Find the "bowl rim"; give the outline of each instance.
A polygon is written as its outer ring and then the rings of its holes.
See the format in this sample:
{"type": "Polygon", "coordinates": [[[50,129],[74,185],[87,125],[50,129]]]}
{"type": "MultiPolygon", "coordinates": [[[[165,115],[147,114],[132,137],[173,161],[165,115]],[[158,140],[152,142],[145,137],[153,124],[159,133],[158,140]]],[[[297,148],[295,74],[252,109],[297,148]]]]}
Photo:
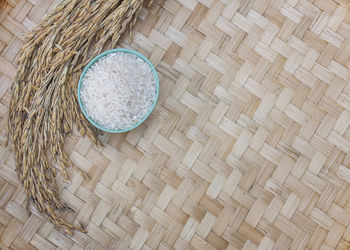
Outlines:
{"type": "Polygon", "coordinates": [[[97,128],[105,132],[112,133],[122,133],[127,132],[134,129],[143,123],[147,119],[154,109],[158,100],[159,94],[159,82],[158,75],[152,63],[145,56],[138,52],[134,50],[121,48],[116,48],[118,49],[113,49],[105,51],[101,53],[92,59],[85,67],[79,79],[77,91],[78,100],[80,108],[87,120],[93,125],[97,128]],[[117,53],[119,52],[130,53],[135,55],[144,60],[151,68],[153,72],[156,84],[156,96],[154,102],[149,111],[142,120],[133,126],[129,128],[117,130],[109,129],[101,126],[91,119],[87,113],[82,102],[80,93],[81,89],[82,81],[88,69],[101,58],[111,53],[117,53]]]}

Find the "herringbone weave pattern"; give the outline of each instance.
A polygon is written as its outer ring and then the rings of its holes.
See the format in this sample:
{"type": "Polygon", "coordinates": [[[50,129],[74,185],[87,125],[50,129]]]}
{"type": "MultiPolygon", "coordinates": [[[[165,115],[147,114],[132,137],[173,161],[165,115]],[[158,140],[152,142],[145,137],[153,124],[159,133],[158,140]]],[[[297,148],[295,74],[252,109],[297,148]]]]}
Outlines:
{"type": "MultiPolygon", "coordinates": [[[[134,38],[131,46],[126,36],[121,42],[121,46],[135,49],[149,57],[159,72],[161,86],[159,103],[150,118],[138,129],[122,135],[104,135],[105,148],[97,148],[87,139],[74,134],[67,138],[66,150],[76,165],[92,177],[88,181],[72,171],[71,184],[62,188],[61,196],[75,209],[75,213],[67,212],[62,215],[72,222],[81,222],[88,230],[88,234],[76,233],[74,237],[68,237],[47,222],[30,205],[31,215],[26,212],[26,196],[17,178],[11,148],[0,147],[0,248],[27,249],[128,249],[243,249],[348,249],[350,245],[350,52],[350,2],[346,0],[167,0],[156,15],[157,3],[150,9],[144,9],[133,32],[134,38]]],[[[16,57],[25,36],[57,1],[45,0],[8,0],[6,5],[0,6],[0,93],[1,141],[5,140],[7,115],[11,83],[16,71],[16,57]]]]}

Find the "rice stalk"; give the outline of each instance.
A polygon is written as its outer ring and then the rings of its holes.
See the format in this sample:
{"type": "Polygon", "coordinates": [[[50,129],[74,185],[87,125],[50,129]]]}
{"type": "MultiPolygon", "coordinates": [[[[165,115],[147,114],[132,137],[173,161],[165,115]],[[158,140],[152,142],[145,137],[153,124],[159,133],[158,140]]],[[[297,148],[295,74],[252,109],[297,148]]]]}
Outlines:
{"type": "Polygon", "coordinates": [[[105,49],[115,45],[123,32],[130,26],[134,25],[137,15],[142,8],[143,0],[65,0],[42,20],[37,27],[31,32],[19,54],[17,75],[12,90],[12,95],[9,110],[8,129],[14,148],[17,174],[25,189],[27,196],[46,217],[54,224],[69,234],[73,234],[73,230],[85,231],[82,225],[73,225],[57,215],[57,210],[62,211],[71,208],[60,199],[56,179],[58,173],[54,165],[59,166],[60,173],[69,183],[69,168],[73,168],[87,179],[87,175],[72,163],[63,148],[66,135],[72,132],[75,123],[82,136],[86,135],[97,145],[102,145],[98,138],[100,131],[91,125],[80,111],[76,91],[79,77],[84,66],[95,56],[105,49]]]}

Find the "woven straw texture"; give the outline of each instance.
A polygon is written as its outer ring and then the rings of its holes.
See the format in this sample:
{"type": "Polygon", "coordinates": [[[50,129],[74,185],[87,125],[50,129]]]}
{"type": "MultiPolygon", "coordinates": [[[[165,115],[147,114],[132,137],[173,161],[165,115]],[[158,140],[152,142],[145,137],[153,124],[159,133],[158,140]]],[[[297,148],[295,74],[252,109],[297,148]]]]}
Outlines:
{"type": "MultiPolygon", "coordinates": [[[[71,173],[71,183],[66,187],[59,177],[61,196],[76,212],[64,212],[61,216],[73,223],[81,222],[88,230],[87,234],[76,232],[73,238],[64,234],[47,221],[30,205],[31,215],[26,212],[26,196],[16,174],[11,147],[0,146],[0,248],[27,249],[226,249],[348,249],[350,245],[350,42],[350,2],[346,0],[167,0],[157,14],[157,3],[150,9],[143,9],[134,30],[132,44],[125,36],[120,42],[121,47],[130,47],[147,56],[156,67],[160,77],[160,99],[153,113],[142,126],[126,134],[103,136],[104,148],[98,148],[76,134],[67,137],[65,149],[74,163],[92,177],[89,181],[74,172],[71,173]]],[[[6,121],[12,81],[16,71],[16,57],[26,35],[58,1],[44,0],[8,0],[6,4],[0,0],[0,139],[2,146],[6,138],[6,121]]]]}

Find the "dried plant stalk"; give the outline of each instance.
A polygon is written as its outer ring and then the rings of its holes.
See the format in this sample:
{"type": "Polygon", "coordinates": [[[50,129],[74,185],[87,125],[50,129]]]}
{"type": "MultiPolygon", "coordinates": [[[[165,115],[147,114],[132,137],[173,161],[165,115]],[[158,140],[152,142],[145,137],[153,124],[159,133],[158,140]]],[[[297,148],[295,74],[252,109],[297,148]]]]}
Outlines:
{"type": "Polygon", "coordinates": [[[69,158],[63,150],[65,136],[72,131],[75,123],[82,136],[87,135],[95,144],[100,145],[98,137],[99,131],[88,122],[80,111],[76,91],[79,77],[83,68],[91,58],[103,50],[115,45],[121,35],[129,25],[133,25],[136,16],[143,4],[143,0],[65,0],[43,19],[35,30],[30,34],[19,55],[19,66],[12,92],[12,96],[9,111],[9,133],[14,146],[17,172],[28,196],[34,203],[40,212],[44,213],[50,221],[70,234],[75,230],[85,231],[82,226],[70,224],[56,214],[56,210],[62,210],[69,209],[69,206],[60,200],[56,180],[57,172],[50,159],[60,167],[60,172],[68,183],[69,179],[67,168],[72,167],[86,178],[86,174],[72,164],[69,158]]]}

